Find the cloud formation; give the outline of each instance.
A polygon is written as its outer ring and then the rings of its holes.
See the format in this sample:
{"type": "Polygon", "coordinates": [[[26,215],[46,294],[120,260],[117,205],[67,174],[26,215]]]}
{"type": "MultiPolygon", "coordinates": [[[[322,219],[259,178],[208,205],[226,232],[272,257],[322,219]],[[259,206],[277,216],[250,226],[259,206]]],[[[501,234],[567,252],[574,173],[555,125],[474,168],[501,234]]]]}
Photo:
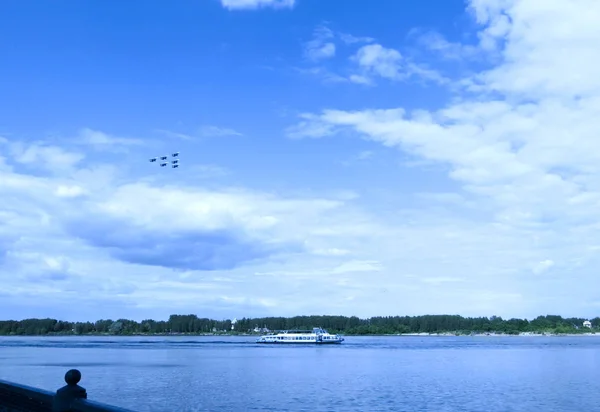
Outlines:
{"type": "Polygon", "coordinates": [[[291,274],[269,282],[279,284],[279,289],[251,278],[254,271],[295,267],[298,262],[329,266],[324,260],[343,261],[360,237],[371,233],[379,225],[351,206],[350,200],[274,195],[246,189],[212,189],[139,178],[130,171],[87,160],[94,149],[77,146],[50,146],[44,142],[27,143],[7,140],[5,144],[14,155],[6,159],[6,168],[0,171],[0,194],[6,201],[1,205],[0,270],[3,279],[1,291],[22,302],[36,301],[59,306],[66,294],[78,293],[70,299],[112,302],[116,299],[123,305],[162,307],[167,296],[185,307],[223,302],[228,305],[253,293],[259,294],[254,304],[258,314],[272,306],[259,302],[277,302],[289,294],[306,293],[307,284],[297,288],[282,285],[300,281],[304,277],[291,274]],[[51,151],[45,151],[47,175],[40,176],[22,165],[22,153],[30,153],[40,147],[52,147],[51,151]],[[64,170],[64,158],[76,159],[64,170]],[[203,295],[197,291],[208,289],[214,292],[203,295]],[[240,281],[247,285],[242,289],[236,286],[240,281]],[[353,238],[351,242],[341,240],[347,237],[353,238]]]}
{"type": "MultiPolygon", "coordinates": [[[[237,85],[233,94],[224,86],[222,99],[251,95],[254,106],[229,123],[226,117],[214,117],[245,132],[245,139],[205,138],[241,135],[236,130],[211,125],[185,133],[162,131],[169,139],[150,139],[89,128],[51,138],[39,133],[30,138],[0,137],[0,310],[12,317],[51,316],[80,320],[104,317],[162,318],[177,311],[220,317],[338,313],[365,316],[395,314],[458,313],[465,315],[533,316],[543,313],[590,316],[598,306],[596,268],[599,261],[600,149],[596,133],[600,128],[600,79],[596,76],[599,3],[595,1],[559,2],[472,0],[468,10],[479,25],[473,41],[463,44],[437,34],[429,37],[427,48],[443,57],[425,66],[392,38],[355,37],[322,29],[307,50],[294,50],[297,61],[310,62],[312,71],[337,81],[317,91],[273,77],[289,101],[305,111],[286,132],[294,141],[282,139],[282,122],[263,109],[283,95],[237,85]],[[182,169],[149,168],[148,157],[171,151],[174,140],[182,154],[182,169]],[[404,95],[406,83],[412,80],[411,89],[426,80],[430,97],[404,95]],[[385,86],[378,88],[355,87],[351,82],[385,86]],[[248,153],[266,156],[257,163],[248,153]],[[464,63],[465,71],[450,69],[464,63]],[[203,156],[186,156],[188,150],[203,156]],[[211,164],[195,163],[200,157],[211,164]]],[[[229,9],[294,6],[294,1],[221,1],[229,9]]]]}
{"type": "MultiPolygon", "coordinates": [[[[314,65],[309,69],[300,69],[301,72],[321,77],[326,82],[346,82],[371,86],[376,84],[377,80],[398,81],[416,80],[443,84],[449,81],[435,70],[431,69],[404,56],[396,49],[383,46],[370,37],[357,37],[347,33],[335,32],[325,25],[320,25],[315,29],[312,39],[304,44],[304,57],[314,65]],[[333,59],[338,54],[338,47],[336,43],[353,52],[348,56],[340,57],[344,62],[339,69],[333,71],[325,67],[323,61],[333,59]]],[[[423,36],[419,39],[424,42],[425,37],[423,36]]]]}
{"type": "MultiPolygon", "coordinates": [[[[468,77],[456,80],[455,99],[439,110],[408,110],[402,107],[383,109],[345,110],[328,109],[321,112],[303,114],[301,122],[287,130],[291,137],[319,138],[349,133],[442,166],[447,172],[447,177],[460,185],[461,212],[473,214],[456,227],[456,241],[469,246],[476,267],[469,277],[471,281],[483,278],[485,272],[497,273],[499,284],[511,277],[512,289],[524,297],[528,287],[528,274],[542,274],[551,268],[576,282],[591,282],[600,237],[595,233],[598,222],[600,163],[598,141],[594,136],[600,125],[595,114],[600,107],[600,81],[593,71],[600,59],[594,48],[600,38],[600,32],[590,16],[600,14],[599,2],[580,1],[577,8],[568,3],[549,2],[539,9],[539,2],[525,0],[500,2],[479,0],[472,1],[470,6],[481,28],[477,46],[454,49],[453,54],[474,53],[474,47],[482,54],[496,50],[501,58],[497,63],[468,77]],[[559,50],[569,50],[568,60],[559,50]],[[478,245],[482,235],[490,239],[478,245]]],[[[396,78],[401,75],[398,64],[402,55],[375,44],[362,47],[356,56],[357,63],[369,73],[387,78],[396,78]]],[[[541,283],[538,297],[542,299],[559,299],[555,286],[567,280],[554,278],[548,283],[541,283]]],[[[455,263],[460,257],[445,246],[439,257],[455,263]]],[[[441,38],[437,38],[439,48],[447,51],[451,47],[441,38]]],[[[440,207],[447,207],[446,200],[439,198],[440,207]]],[[[588,304],[594,299],[587,293],[588,304]]]]}

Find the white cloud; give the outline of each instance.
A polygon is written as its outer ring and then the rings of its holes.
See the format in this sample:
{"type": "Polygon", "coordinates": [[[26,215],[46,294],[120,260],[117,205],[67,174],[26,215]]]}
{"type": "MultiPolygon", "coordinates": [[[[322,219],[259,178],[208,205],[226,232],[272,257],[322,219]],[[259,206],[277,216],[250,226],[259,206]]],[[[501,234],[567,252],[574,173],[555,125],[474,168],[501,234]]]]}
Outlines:
{"type": "MultiPolygon", "coordinates": [[[[600,14],[600,2],[580,0],[575,4],[557,1],[540,3],[532,0],[502,1],[477,0],[470,3],[481,27],[478,49],[482,51],[496,51],[500,58],[490,69],[479,72],[461,82],[469,86],[469,94],[458,94],[441,110],[407,110],[403,108],[356,110],[325,110],[317,114],[304,114],[301,122],[288,130],[293,137],[324,137],[342,132],[355,134],[369,140],[400,150],[420,159],[442,165],[448,170],[447,176],[462,187],[451,200],[446,194],[441,201],[452,200],[456,210],[442,209],[440,203],[430,205],[453,219],[462,218],[453,237],[463,245],[441,252],[437,258],[440,265],[454,265],[466,250],[471,250],[472,268],[448,274],[448,278],[465,278],[464,287],[472,282],[483,282],[487,273],[496,273],[506,289],[494,295],[493,300],[525,307],[524,296],[535,299],[529,278],[531,271],[542,274],[557,262],[568,277],[557,281],[556,276],[535,282],[552,282],[537,287],[545,297],[564,295],[566,287],[573,304],[582,290],[577,286],[569,286],[563,282],[584,282],[594,280],[596,254],[589,249],[600,243],[597,212],[600,205],[600,141],[596,136],[600,126],[600,79],[594,71],[600,62],[597,45],[600,41],[600,30],[595,20],[600,14]],[[461,199],[468,199],[471,205],[469,215],[461,199]]],[[[401,53],[372,44],[363,47],[356,57],[357,63],[372,75],[392,79],[404,78],[401,53]]]]}
{"type": "Polygon", "coordinates": [[[363,272],[378,272],[383,269],[381,263],[376,261],[350,261],[344,263],[333,269],[333,273],[363,272]]]}
{"type": "Polygon", "coordinates": [[[220,0],[223,7],[232,10],[243,10],[264,8],[268,8],[283,9],[288,8],[290,9],[294,7],[296,0],[220,0]]]}
{"type": "Polygon", "coordinates": [[[339,162],[343,165],[345,166],[349,166],[354,165],[360,163],[366,163],[374,157],[375,153],[374,151],[368,150],[363,150],[355,155],[348,158],[339,162]]]}
{"type": "Polygon", "coordinates": [[[218,137],[239,136],[243,136],[243,134],[235,130],[228,128],[221,127],[210,125],[200,126],[198,133],[199,137],[206,137],[204,138],[213,137],[218,137]]]}
{"type": "Polygon", "coordinates": [[[431,31],[421,34],[418,39],[419,44],[436,53],[440,54],[443,58],[451,60],[473,59],[481,57],[481,49],[475,45],[467,45],[455,42],[451,42],[446,39],[439,33],[431,31]]]}
{"type": "Polygon", "coordinates": [[[400,52],[394,49],[384,47],[379,44],[369,44],[361,47],[351,59],[359,67],[359,72],[350,76],[349,80],[355,83],[362,84],[372,84],[372,77],[378,77],[389,80],[398,81],[405,80],[413,76],[418,78],[441,83],[447,82],[445,78],[435,71],[405,59],[400,52]]]}
{"type": "Polygon", "coordinates": [[[61,256],[55,257],[48,257],[48,256],[43,258],[43,260],[47,267],[51,270],[56,271],[60,271],[65,272],[69,270],[69,263],[67,259],[61,256]]]}
{"type": "Polygon", "coordinates": [[[546,2],[540,7],[533,1],[507,2],[501,12],[497,12],[492,2],[481,0],[474,4],[479,21],[486,23],[493,29],[485,32],[491,38],[490,42],[507,42],[503,52],[504,63],[489,71],[480,74],[478,80],[485,89],[515,95],[515,97],[533,99],[554,97],[558,99],[582,97],[597,98],[600,93],[600,81],[594,68],[600,62],[600,57],[592,46],[600,40],[600,31],[595,23],[599,15],[599,4],[592,0],[579,0],[575,2],[565,3],[556,0],[546,2]],[[508,23],[509,18],[513,21],[512,25],[508,23]]]}
{"type": "Polygon", "coordinates": [[[330,58],[335,56],[336,51],[336,47],[332,40],[334,36],[333,32],[328,28],[324,26],[321,26],[314,30],[313,39],[305,44],[304,54],[309,60],[316,61],[330,58]]]}
{"type": "Polygon", "coordinates": [[[79,135],[76,139],[77,143],[89,145],[98,148],[109,148],[113,149],[118,146],[138,146],[144,143],[143,139],[117,137],[95,130],[84,128],[79,131],[79,135]]]}
{"type": "Polygon", "coordinates": [[[316,117],[311,114],[304,114],[300,116],[305,119],[297,124],[289,127],[286,131],[286,135],[291,138],[320,138],[334,133],[334,126],[325,122],[315,121],[316,117]]]}
{"type": "Polygon", "coordinates": [[[78,197],[86,193],[84,189],[82,187],[75,185],[60,185],[56,188],[55,192],[56,196],[61,197],[67,197],[71,198],[78,197]]]}
{"type": "Polygon", "coordinates": [[[347,255],[351,252],[349,251],[344,249],[334,248],[330,248],[326,249],[317,249],[313,250],[313,253],[317,255],[330,256],[343,256],[347,255]]]}
{"type": "Polygon", "coordinates": [[[321,45],[315,46],[317,45],[311,45],[307,46],[306,54],[310,59],[315,60],[323,59],[328,58],[335,56],[336,48],[334,43],[329,42],[321,45]]]}
{"type": "Polygon", "coordinates": [[[231,171],[223,167],[217,165],[209,164],[200,164],[198,165],[186,166],[186,175],[189,176],[199,178],[214,178],[226,176],[231,174],[231,171]]]}
{"type": "Polygon", "coordinates": [[[360,37],[354,36],[350,34],[344,33],[339,33],[338,35],[342,41],[346,44],[350,45],[360,43],[370,43],[374,41],[374,39],[370,37],[360,37]]]}
{"type": "Polygon", "coordinates": [[[333,72],[323,67],[312,67],[307,69],[299,68],[294,69],[300,73],[316,76],[322,79],[324,83],[344,83],[349,81],[349,79],[339,74],[333,72]]]}
{"type": "Polygon", "coordinates": [[[366,150],[360,152],[357,157],[358,160],[364,160],[369,159],[373,157],[374,153],[373,151],[366,150]]]}
{"type": "MultiPolygon", "coordinates": [[[[7,258],[0,258],[0,292],[9,292],[15,302],[59,308],[67,295],[82,306],[82,312],[101,302],[127,310],[131,305],[146,310],[171,306],[162,316],[173,310],[170,301],[177,301],[180,310],[197,310],[204,305],[212,306],[215,316],[224,316],[222,310],[231,310],[231,305],[260,314],[277,304],[292,293],[308,293],[307,286],[289,288],[298,278],[291,269],[306,265],[309,272],[326,266],[331,275],[368,270],[369,261],[361,260],[362,251],[351,259],[346,258],[364,237],[385,230],[378,223],[352,206],[353,196],[344,195],[327,198],[275,195],[244,189],[209,189],[181,184],[165,185],[155,181],[137,179],[126,171],[100,164],[93,168],[82,159],[62,175],[41,177],[23,170],[0,170],[0,195],[4,200],[0,206],[0,252],[9,251],[7,258]],[[248,276],[248,267],[283,273],[278,290],[248,276]],[[214,278],[234,278],[236,282],[206,281],[200,290],[190,286],[205,277],[208,269],[214,278]],[[207,288],[217,291],[208,295],[201,291],[207,288]]],[[[22,152],[46,145],[40,142],[28,145],[22,142],[22,152]]],[[[341,289],[338,297],[330,296],[332,303],[345,301],[346,295],[341,289]]],[[[336,280],[323,280],[324,289],[336,280]]]]}
{"type": "Polygon", "coordinates": [[[551,260],[547,259],[540,262],[534,266],[533,271],[536,274],[541,274],[547,271],[552,267],[554,266],[554,262],[551,260]]]}
{"type": "Polygon", "coordinates": [[[304,48],[304,56],[315,65],[320,61],[335,57],[337,50],[335,39],[339,38],[346,46],[357,46],[362,44],[350,58],[351,67],[342,71],[350,72],[343,75],[333,72],[321,65],[305,69],[299,69],[300,72],[317,75],[329,82],[348,82],[371,86],[375,84],[375,78],[381,78],[394,81],[402,81],[411,78],[439,83],[447,83],[446,79],[437,72],[402,56],[398,50],[384,47],[380,44],[374,43],[374,39],[366,37],[355,37],[349,34],[341,33],[335,33],[326,26],[322,25],[315,29],[312,40],[305,43],[304,48]]]}
{"type": "Polygon", "coordinates": [[[157,129],[153,131],[168,138],[175,139],[179,139],[185,141],[193,141],[202,138],[224,137],[237,136],[243,136],[243,134],[233,129],[229,128],[212,125],[203,125],[198,128],[197,131],[189,133],[185,133],[162,129],[157,129]]]}
{"type": "Polygon", "coordinates": [[[175,138],[183,140],[194,140],[194,137],[188,134],[176,132],[168,130],[160,129],[158,129],[154,131],[170,138],[175,138]]]}
{"type": "Polygon", "coordinates": [[[40,142],[36,142],[28,145],[18,142],[9,145],[9,150],[12,156],[12,160],[18,164],[25,165],[29,167],[42,169],[50,171],[61,171],[68,170],[72,168],[83,160],[85,155],[78,152],[63,149],[59,147],[40,142]]]}
{"type": "Polygon", "coordinates": [[[423,282],[428,283],[436,285],[448,283],[463,282],[466,280],[462,278],[450,277],[427,277],[420,280],[423,282]]]}
{"type": "Polygon", "coordinates": [[[363,75],[352,74],[347,79],[353,83],[365,85],[373,85],[374,83],[370,78],[363,75]]]}
{"type": "Polygon", "coordinates": [[[401,66],[402,56],[397,50],[385,48],[379,44],[374,44],[361,47],[357,52],[354,58],[360,67],[379,76],[390,79],[396,79],[402,76],[401,73],[401,66]]]}

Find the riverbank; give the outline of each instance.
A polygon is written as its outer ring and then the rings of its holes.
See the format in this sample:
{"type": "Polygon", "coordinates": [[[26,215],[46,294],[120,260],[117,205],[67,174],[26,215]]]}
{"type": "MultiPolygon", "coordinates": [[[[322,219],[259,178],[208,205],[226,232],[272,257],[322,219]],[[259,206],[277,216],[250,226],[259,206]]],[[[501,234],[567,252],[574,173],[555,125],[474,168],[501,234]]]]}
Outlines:
{"type": "Polygon", "coordinates": [[[490,337],[523,336],[537,337],[550,336],[570,336],[574,337],[579,336],[596,336],[600,337],[600,335],[593,332],[587,333],[561,333],[539,332],[521,332],[517,334],[511,334],[494,332],[484,333],[478,333],[464,334],[448,332],[444,332],[442,333],[413,333],[401,334],[385,335],[388,336],[457,336],[480,337],[490,337]]]}
{"type": "MultiPolygon", "coordinates": [[[[595,336],[600,337],[600,333],[591,332],[583,333],[554,333],[541,331],[539,332],[522,332],[515,334],[496,332],[474,333],[445,332],[435,333],[418,333],[374,334],[362,334],[358,335],[354,334],[346,335],[342,332],[341,335],[352,337],[391,337],[395,336],[404,337],[507,337],[511,336],[526,337],[539,337],[562,336],[568,337],[587,336],[595,336]]],[[[80,337],[84,336],[93,337],[174,337],[178,336],[201,337],[221,337],[225,338],[232,337],[257,337],[261,334],[241,333],[234,334],[202,333],[141,333],[121,334],[99,333],[76,334],[74,333],[53,333],[44,335],[36,334],[10,334],[0,335],[0,337],[80,337]]]]}

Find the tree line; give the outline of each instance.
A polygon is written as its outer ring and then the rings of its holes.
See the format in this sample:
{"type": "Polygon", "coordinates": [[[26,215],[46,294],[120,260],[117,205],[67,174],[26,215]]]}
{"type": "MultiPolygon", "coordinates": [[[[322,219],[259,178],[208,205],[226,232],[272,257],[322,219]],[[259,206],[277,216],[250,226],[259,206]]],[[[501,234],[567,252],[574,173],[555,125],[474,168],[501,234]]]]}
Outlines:
{"type": "MultiPolygon", "coordinates": [[[[196,315],[171,315],[167,321],[159,321],[148,319],[140,322],[125,319],[111,320],[99,320],[95,322],[69,322],[52,319],[32,319],[0,321],[0,335],[79,335],[102,334],[112,335],[197,334],[231,334],[254,333],[255,328],[266,328],[272,331],[296,329],[310,330],[314,327],[322,327],[333,333],[339,333],[349,335],[370,335],[420,333],[454,333],[458,334],[481,333],[495,333],[516,334],[524,332],[543,333],[579,333],[590,332],[589,328],[583,327],[584,318],[563,318],[557,315],[539,316],[532,320],[511,318],[506,320],[499,316],[485,317],[465,317],[454,315],[398,316],[375,317],[363,319],[353,316],[313,316],[245,318],[236,321],[232,326],[232,320],[219,320],[200,318],[196,315]]],[[[593,326],[592,331],[596,331],[600,326],[600,316],[590,320],[593,326]]]]}

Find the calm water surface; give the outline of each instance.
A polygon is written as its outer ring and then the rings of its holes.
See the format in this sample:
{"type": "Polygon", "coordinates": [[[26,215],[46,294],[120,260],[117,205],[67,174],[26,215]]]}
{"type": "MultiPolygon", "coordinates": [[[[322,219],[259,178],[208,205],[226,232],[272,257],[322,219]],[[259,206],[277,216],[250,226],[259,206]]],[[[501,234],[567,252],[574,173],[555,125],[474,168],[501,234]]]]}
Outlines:
{"type": "Polygon", "coordinates": [[[0,378],[54,391],[63,384],[64,373],[70,368],[79,368],[83,375],[81,385],[86,388],[90,399],[140,411],[374,411],[528,411],[600,411],[600,337],[348,337],[341,346],[263,346],[254,344],[252,337],[61,337],[0,337],[0,378]]]}

